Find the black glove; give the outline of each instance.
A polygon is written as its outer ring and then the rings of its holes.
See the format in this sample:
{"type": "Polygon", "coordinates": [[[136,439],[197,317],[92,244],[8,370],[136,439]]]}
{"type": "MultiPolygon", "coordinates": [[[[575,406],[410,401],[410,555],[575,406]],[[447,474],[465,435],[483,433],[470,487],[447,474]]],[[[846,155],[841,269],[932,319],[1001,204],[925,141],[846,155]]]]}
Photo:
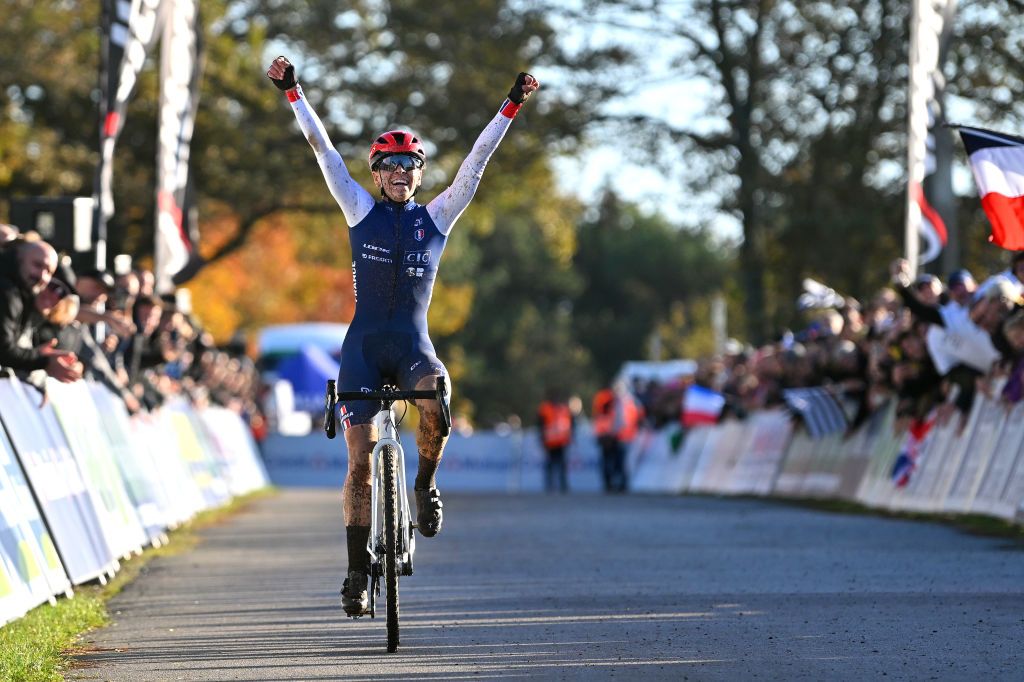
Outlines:
{"type": "Polygon", "coordinates": [[[531,74],[524,72],[520,72],[517,77],[515,84],[511,89],[508,95],[508,99],[512,102],[520,105],[524,103],[529,96],[529,94],[523,92],[522,87],[526,81],[526,77],[531,74]]]}
{"type": "Polygon", "coordinates": [[[277,79],[271,78],[272,81],[279,90],[286,91],[296,87],[297,83],[295,78],[294,67],[291,63],[285,69],[284,77],[281,79],[277,79]]]}

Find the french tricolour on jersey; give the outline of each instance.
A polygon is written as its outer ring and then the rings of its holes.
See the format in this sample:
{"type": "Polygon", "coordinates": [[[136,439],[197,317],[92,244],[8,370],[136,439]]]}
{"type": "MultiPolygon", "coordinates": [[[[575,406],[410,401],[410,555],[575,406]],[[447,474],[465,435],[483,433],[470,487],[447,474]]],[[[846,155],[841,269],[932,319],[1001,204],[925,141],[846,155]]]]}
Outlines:
{"type": "Polygon", "coordinates": [[[968,127],[958,127],[965,146],[976,181],[984,210],[992,225],[991,241],[1006,249],[1015,250],[1024,250],[1024,138],[968,127]]]}

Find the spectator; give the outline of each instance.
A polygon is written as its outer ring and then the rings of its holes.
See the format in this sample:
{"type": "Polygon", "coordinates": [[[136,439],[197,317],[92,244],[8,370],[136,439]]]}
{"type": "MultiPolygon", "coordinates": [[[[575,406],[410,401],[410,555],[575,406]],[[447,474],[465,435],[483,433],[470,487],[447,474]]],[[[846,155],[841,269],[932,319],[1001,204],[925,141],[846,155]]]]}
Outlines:
{"type": "Polygon", "coordinates": [[[115,288],[114,278],[109,273],[93,268],[77,274],[76,286],[82,303],[100,310],[105,309],[108,298],[115,288]]]}
{"type": "Polygon", "coordinates": [[[927,332],[927,348],[939,374],[957,388],[956,405],[965,414],[973,403],[977,379],[991,370],[994,364],[1002,357],[997,347],[1010,348],[1002,336],[1002,323],[1014,306],[1022,302],[1019,290],[1007,277],[993,279],[987,288],[975,296],[968,309],[951,302],[944,306],[929,305],[917,299],[906,286],[909,276],[907,262],[901,259],[892,264],[893,281],[905,304],[917,318],[932,325],[927,332]]]}
{"type": "Polygon", "coordinates": [[[1009,281],[1017,289],[1020,294],[1024,295],[1024,256],[1024,251],[1016,251],[1010,257],[1009,267],[1005,270],[995,274],[986,279],[978,288],[976,295],[982,295],[1001,278],[1009,281]]]}
{"type": "MultiPolygon", "coordinates": [[[[32,348],[34,332],[40,320],[36,307],[36,296],[48,288],[58,260],[55,250],[46,242],[30,238],[21,238],[8,243],[0,255],[0,366],[27,373],[40,369],[61,382],[70,382],[81,378],[78,361],[73,353],[56,349],[50,344],[32,348]]],[[[55,283],[53,290],[44,294],[44,301],[48,302],[53,296],[66,294],[66,288],[55,283]]]]}
{"type": "Polygon", "coordinates": [[[947,291],[950,301],[962,307],[968,307],[978,288],[976,283],[973,277],[969,271],[961,269],[954,272],[950,275],[947,281],[947,291]]]}

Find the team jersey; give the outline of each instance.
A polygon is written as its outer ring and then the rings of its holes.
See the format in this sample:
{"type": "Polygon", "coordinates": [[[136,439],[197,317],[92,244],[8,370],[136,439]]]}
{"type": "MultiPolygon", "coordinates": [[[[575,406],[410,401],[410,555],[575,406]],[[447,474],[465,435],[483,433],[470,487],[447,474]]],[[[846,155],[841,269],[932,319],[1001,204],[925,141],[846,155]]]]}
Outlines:
{"type": "Polygon", "coordinates": [[[351,177],[343,160],[332,144],[321,121],[302,95],[301,87],[287,93],[302,132],[312,147],[329,188],[340,207],[350,228],[356,296],[356,308],[353,326],[427,333],[426,316],[441,254],[452,227],[468,206],[478,187],[487,163],[503,137],[519,107],[506,100],[499,111],[482,132],[448,188],[424,206],[411,201],[404,205],[374,198],[351,177]]]}

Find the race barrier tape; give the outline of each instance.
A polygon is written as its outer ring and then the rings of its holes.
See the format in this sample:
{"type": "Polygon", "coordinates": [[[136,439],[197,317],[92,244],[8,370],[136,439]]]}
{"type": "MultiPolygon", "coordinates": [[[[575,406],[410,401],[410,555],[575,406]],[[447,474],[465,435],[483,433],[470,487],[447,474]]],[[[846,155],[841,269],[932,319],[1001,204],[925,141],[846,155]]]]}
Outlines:
{"type": "Polygon", "coordinates": [[[29,610],[60,595],[73,596],[73,586],[96,580],[103,582],[120,568],[120,561],[150,545],[157,546],[166,540],[166,531],[192,518],[197,512],[222,505],[234,497],[269,485],[258,450],[244,421],[235,413],[222,407],[194,407],[178,399],[153,412],[130,416],[122,400],[102,385],[81,381],[64,385],[48,379],[46,400],[37,389],[12,378],[0,381],[0,626],[22,616],[29,610]]]}

